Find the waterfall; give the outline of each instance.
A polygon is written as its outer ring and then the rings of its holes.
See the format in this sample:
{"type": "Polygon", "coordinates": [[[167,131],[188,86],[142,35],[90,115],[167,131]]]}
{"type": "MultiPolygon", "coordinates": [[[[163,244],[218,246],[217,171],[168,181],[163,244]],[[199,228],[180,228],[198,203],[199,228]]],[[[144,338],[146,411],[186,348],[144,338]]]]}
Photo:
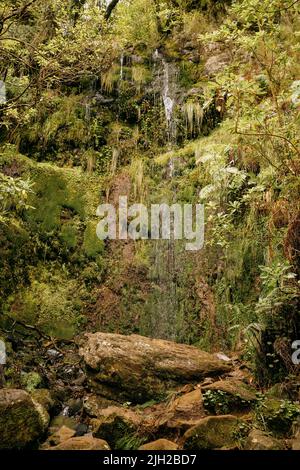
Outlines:
{"type": "MultiPolygon", "coordinates": [[[[175,341],[177,337],[178,325],[178,314],[179,310],[178,299],[176,274],[177,268],[177,259],[178,244],[171,235],[171,240],[161,240],[155,241],[155,245],[152,253],[153,262],[149,274],[154,286],[153,292],[149,299],[145,308],[146,317],[144,323],[144,333],[147,335],[175,341]]],[[[177,126],[175,114],[176,97],[178,93],[177,80],[177,68],[174,64],[170,64],[157,49],[153,54],[154,66],[157,70],[156,83],[156,87],[160,92],[160,101],[163,105],[166,123],[167,143],[170,151],[175,148],[177,137],[177,126]]],[[[167,173],[167,182],[172,185],[172,181],[175,175],[175,160],[172,156],[168,162],[167,173]]],[[[170,199],[161,201],[172,204],[176,198],[175,192],[170,199]]],[[[175,224],[171,216],[170,225],[172,235],[175,224]]]]}
{"type": "Polygon", "coordinates": [[[85,120],[88,124],[90,122],[91,114],[91,106],[89,102],[87,102],[85,106],[85,120]]]}
{"type": "Polygon", "coordinates": [[[122,52],[120,59],[120,81],[124,80],[123,79],[124,65],[124,53],[122,52]]]}
{"type": "Polygon", "coordinates": [[[174,104],[174,100],[170,97],[169,80],[169,67],[168,63],[164,60],[163,61],[164,77],[163,88],[163,92],[162,92],[166,118],[168,127],[169,127],[172,121],[173,112],[174,104]]]}

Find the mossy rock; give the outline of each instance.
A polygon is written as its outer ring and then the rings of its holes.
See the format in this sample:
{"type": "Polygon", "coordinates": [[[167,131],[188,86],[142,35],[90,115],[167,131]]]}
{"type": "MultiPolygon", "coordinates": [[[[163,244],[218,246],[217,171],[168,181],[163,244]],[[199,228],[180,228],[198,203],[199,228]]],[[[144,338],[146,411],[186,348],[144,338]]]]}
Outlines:
{"type": "Polygon", "coordinates": [[[43,435],[49,423],[49,416],[45,409],[39,404],[34,402],[28,393],[22,390],[4,389],[0,391],[0,449],[21,449],[35,444],[43,435]]]}
{"type": "Polygon", "coordinates": [[[300,415],[300,407],[297,405],[287,400],[282,400],[276,399],[268,398],[260,402],[257,408],[256,413],[258,421],[271,432],[278,436],[288,436],[291,432],[293,423],[295,422],[300,415]]]}
{"type": "Polygon", "coordinates": [[[245,422],[232,415],[224,415],[222,416],[213,416],[201,419],[197,424],[187,431],[184,435],[184,448],[192,450],[209,450],[222,448],[226,448],[230,449],[239,447],[239,435],[245,428],[245,422]]]}
{"type": "Polygon", "coordinates": [[[51,395],[50,391],[47,389],[35,389],[30,392],[30,394],[33,400],[43,406],[43,408],[49,412],[54,406],[55,402],[51,395]]]}
{"type": "Polygon", "coordinates": [[[228,380],[224,380],[218,381],[204,387],[203,388],[203,399],[205,408],[217,414],[222,414],[237,411],[248,410],[257,402],[256,390],[243,382],[236,380],[230,379],[228,380]]]}

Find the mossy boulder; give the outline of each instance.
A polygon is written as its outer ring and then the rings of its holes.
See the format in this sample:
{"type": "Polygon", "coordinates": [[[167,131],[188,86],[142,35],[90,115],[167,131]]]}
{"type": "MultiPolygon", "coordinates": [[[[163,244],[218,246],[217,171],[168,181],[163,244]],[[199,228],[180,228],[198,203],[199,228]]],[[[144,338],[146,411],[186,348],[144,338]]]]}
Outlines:
{"type": "Polygon", "coordinates": [[[196,450],[207,450],[223,448],[237,448],[239,445],[239,435],[244,429],[245,423],[236,417],[231,415],[225,415],[223,416],[214,416],[203,418],[194,426],[185,433],[183,440],[185,449],[196,450]]]}
{"type": "Polygon", "coordinates": [[[43,408],[47,410],[48,412],[55,406],[55,402],[51,395],[50,391],[46,389],[35,389],[30,392],[30,393],[33,400],[43,406],[43,408]]]}
{"type": "Polygon", "coordinates": [[[221,380],[202,387],[204,407],[211,412],[218,414],[231,413],[237,411],[247,410],[253,406],[257,402],[256,390],[247,384],[239,380],[229,379],[225,380],[221,380]]]}
{"type": "Polygon", "coordinates": [[[35,402],[27,392],[22,390],[8,389],[2,389],[0,392],[0,449],[21,449],[35,444],[43,435],[49,423],[49,416],[46,410],[39,403],[35,402]]]}
{"type": "Polygon", "coordinates": [[[276,435],[281,436],[287,436],[291,433],[293,425],[297,419],[300,415],[300,407],[297,405],[287,400],[283,400],[267,398],[267,399],[262,400],[256,410],[257,419],[270,431],[276,435]]]}

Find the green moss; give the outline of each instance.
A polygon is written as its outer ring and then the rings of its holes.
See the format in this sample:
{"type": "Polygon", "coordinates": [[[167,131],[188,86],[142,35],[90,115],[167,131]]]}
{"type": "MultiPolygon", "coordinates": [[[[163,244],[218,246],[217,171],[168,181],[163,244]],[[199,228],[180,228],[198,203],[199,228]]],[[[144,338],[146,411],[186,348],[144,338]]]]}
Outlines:
{"type": "Polygon", "coordinates": [[[184,436],[184,448],[194,450],[210,450],[220,448],[234,448],[238,445],[239,441],[237,436],[244,422],[233,416],[229,415],[204,418],[198,422],[199,423],[187,431],[184,436]]]}
{"type": "Polygon", "coordinates": [[[44,270],[37,270],[32,275],[32,280],[30,286],[24,288],[19,291],[8,299],[6,309],[10,317],[20,320],[28,324],[36,326],[48,335],[60,338],[69,338],[73,337],[82,321],[81,310],[82,304],[80,288],[75,280],[71,280],[62,272],[57,272],[52,274],[44,270]]]}
{"type": "Polygon", "coordinates": [[[98,238],[96,232],[97,222],[91,221],[90,220],[87,224],[86,229],[84,234],[83,249],[83,250],[88,257],[91,258],[95,259],[98,255],[103,253],[104,249],[104,242],[98,238]]]}
{"type": "Polygon", "coordinates": [[[21,381],[22,385],[26,388],[26,390],[30,392],[38,388],[42,381],[42,379],[40,375],[36,372],[30,372],[28,373],[23,373],[21,376],[21,381]]]}
{"type": "Polygon", "coordinates": [[[71,222],[70,223],[66,223],[62,228],[60,234],[60,238],[61,238],[68,248],[75,248],[77,244],[77,233],[78,231],[76,226],[71,222]]]}

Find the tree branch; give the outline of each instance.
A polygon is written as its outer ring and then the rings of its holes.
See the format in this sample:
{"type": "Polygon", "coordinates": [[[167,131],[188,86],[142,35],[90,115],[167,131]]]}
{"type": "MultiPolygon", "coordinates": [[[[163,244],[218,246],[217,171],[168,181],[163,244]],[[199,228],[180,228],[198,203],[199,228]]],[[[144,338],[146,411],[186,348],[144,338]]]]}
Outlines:
{"type": "Polygon", "coordinates": [[[108,21],[113,11],[119,2],[119,0],[111,0],[111,1],[108,5],[105,13],[105,17],[106,21],[108,21]]]}

